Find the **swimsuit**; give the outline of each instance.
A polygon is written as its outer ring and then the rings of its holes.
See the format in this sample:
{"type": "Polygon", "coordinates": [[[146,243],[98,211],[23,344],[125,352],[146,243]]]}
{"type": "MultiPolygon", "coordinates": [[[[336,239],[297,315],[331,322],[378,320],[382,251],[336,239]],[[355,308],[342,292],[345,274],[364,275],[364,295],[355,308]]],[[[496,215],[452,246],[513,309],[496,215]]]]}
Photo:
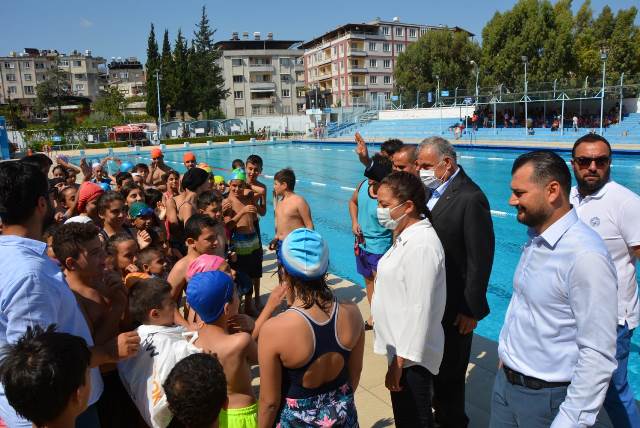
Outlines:
{"type": "Polygon", "coordinates": [[[258,236],[255,232],[246,234],[242,233],[234,232],[231,238],[231,242],[237,255],[237,260],[234,264],[234,269],[246,274],[251,278],[260,278],[262,275],[262,249],[258,236]]]}
{"type": "Polygon", "coordinates": [[[243,408],[225,409],[221,409],[218,420],[219,428],[258,428],[258,403],[253,404],[243,408]]]}

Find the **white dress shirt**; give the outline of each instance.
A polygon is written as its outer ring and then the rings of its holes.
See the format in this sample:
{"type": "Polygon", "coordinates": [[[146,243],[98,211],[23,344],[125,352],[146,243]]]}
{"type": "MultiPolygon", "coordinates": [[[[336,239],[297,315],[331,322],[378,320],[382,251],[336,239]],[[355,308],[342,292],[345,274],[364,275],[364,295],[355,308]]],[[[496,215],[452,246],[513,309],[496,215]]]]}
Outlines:
{"type": "Polygon", "coordinates": [[[430,199],[427,202],[427,206],[431,211],[454,178],[459,174],[460,168],[458,167],[452,176],[446,181],[437,188],[432,191],[430,199]]]}
{"type": "Polygon", "coordinates": [[[442,359],[444,348],[444,332],[441,324],[446,301],[446,281],[444,253],[441,243],[428,219],[424,219],[406,228],[396,239],[393,245],[379,261],[371,307],[374,324],[374,353],[386,355],[390,364],[396,355],[405,359],[404,367],[415,365],[423,366],[434,375],[438,373],[442,359]]]}
{"type": "Polygon", "coordinates": [[[618,281],[618,325],[622,326],[627,323],[629,329],[635,329],[640,323],[640,306],[638,300],[638,286],[636,276],[636,258],[631,247],[640,245],[640,196],[623,186],[613,181],[609,181],[604,187],[594,194],[585,197],[581,197],[576,186],[571,190],[571,201],[580,219],[589,226],[601,236],[613,260],[616,269],[618,281]]]}
{"type": "Polygon", "coordinates": [[[571,382],[552,427],[580,427],[593,425],[606,393],[612,373],[615,368],[617,309],[615,269],[602,239],[578,218],[573,208],[538,236],[530,230],[530,239],[525,245],[513,278],[513,292],[500,335],[498,352],[501,360],[506,366],[523,374],[550,382],[571,382]]]}

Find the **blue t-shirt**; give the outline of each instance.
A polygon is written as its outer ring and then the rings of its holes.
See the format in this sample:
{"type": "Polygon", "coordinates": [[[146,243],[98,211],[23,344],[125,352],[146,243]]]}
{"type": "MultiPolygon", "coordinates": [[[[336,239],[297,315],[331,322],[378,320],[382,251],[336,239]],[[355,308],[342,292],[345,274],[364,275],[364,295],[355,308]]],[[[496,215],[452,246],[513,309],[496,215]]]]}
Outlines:
{"type": "Polygon", "coordinates": [[[383,254],[392,246],[392,231],[385,228],[378,222],[377,214],[378,200],[369,195],[369,187],[367,179],[360,184],[358,195],[358,222],[364,237],[365,242],[360,244],[360,248],[372,254],[383,254]]]}

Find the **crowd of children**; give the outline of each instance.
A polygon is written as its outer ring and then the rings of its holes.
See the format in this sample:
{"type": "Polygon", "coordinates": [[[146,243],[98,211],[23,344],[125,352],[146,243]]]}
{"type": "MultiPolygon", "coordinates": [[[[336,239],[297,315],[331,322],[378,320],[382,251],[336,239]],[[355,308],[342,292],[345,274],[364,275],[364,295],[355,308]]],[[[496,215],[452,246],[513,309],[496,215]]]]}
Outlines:
{"type": "MultiPolygon", "coordinates": [[[[324,280],[328,263],[327,246],[313,228],[310,209],[304,198],[294,193],[296,178],[292,169],[279,170],[274,179],[275,237],[269,247],[277,250],[281,282],[264,303],[260,299],[263,253],[260,219],[267,211],[267,187],[259,179],[264,161],[257,155],[234,161],[228,178],[214,174],[212,166],[197,162],[195,154],[185,153],[183,175],[165,165],[161,149],[151,150],[151,164],[132,164],[109,158],[89,164],[83,159],[77,167],[61,155],[54,164],[47,156],[36,154],[15,163],[19,168],[12,172],[0,163],[0,215],[4,229],[0,242],[14,233],[26,242],[42,239],[47,245],[42,263],[51,263],[61,273],[58,279],[69,286],[89,334],[79,338],[54,316],[40,320],[26,313],[27,333],[12,342],[6,333],[2,341],[4,355],[0,365],[0,416],[8,426],[29,426],[27,420],[38,426],[65,427],[214,427],[249,427],[274,425],[273,411],[259,424],[257,392],[251,384],[256,375],[251,369],[259,361],[258,340],[261,329],[286,299],[291,306],[300,301],[302,313],[310,309],[308,297],[318,295],[332,327],[337,330],[337,304],[324,280]],[[11,174],[21,174],[35,184],[42,176],[48,179],[46,195],[27,195],[24,189],[9,188],[11,174]],[[288,256],[283,255],[283,242],[290,236],[306,243],[288,256]],[[96,358],[94,348],[103,346],[111,350],[110,358],[96,358]],[[26,201],[20,215],[12,216],[10,203],[17,203],[26,201]],[[24,233],[23,223],[34,229],[34,233],[24,233]],[[108,174],[114,165],[120,172],[108,174]],[[313,275],[307,269],[315,263],[313,275]],[[47,205],[39,216],[41,203],[47,205]],[[301,238],[293,232],[307,233],[301,238]],[[3,398],[11,407],[3,406],[3,398]]],[[[346,321],[354,333],[347,336],[350,348],[360,346],[352,358],[348,353],[339,358],[362,359],[363,332],[360,314],[353,305],[341,310],[352,318],[346,321]]],[[[344,426],[358,425],[354,407],[347,416],[343,411],[344,426]]],[[[281,426],[315,426],[306,415],[297,425],[292,418],[281,426]]],[[[280,323],[286,328],[297,315],[288,314],[280,323]]],[[[353,389],[339,385],[352,402],[353,389]]],[[[312,352],[303,360],[314,361],[318,356],[312,352]]],[[[268,385],[281,382],[274,377],[268,385]]],[[[347,359],[341,365],[353,366],[347,359]]],[[[322,415],[338,414],[327,410],[322,415]]]]}

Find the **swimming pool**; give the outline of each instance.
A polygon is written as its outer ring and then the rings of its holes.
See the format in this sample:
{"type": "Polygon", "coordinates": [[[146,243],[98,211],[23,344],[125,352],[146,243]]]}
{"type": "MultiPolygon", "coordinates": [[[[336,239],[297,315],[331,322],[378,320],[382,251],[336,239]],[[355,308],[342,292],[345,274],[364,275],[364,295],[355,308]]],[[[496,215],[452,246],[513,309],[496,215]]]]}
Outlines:
{"type": "MultiPolygon", "coordinates": [[[[247,146],[219,146],[195,152],[199,162],[206,162],[215,167],[228,169],[217,173],[228,174],[233,158],[245,159],[250,154],[260,155],[265,162],[262,180],[267,184],[271,196],[272,179],[275,172],[284,167],[293,167],[298,179],[295,191],[305,197],[309,203],[316,228],[327,240],[330,248],[330,270],[335,274],[362,285],[363,281],[356,271],[353,253],[353,239],[348,208],[348,201],[359,182],[363,180],[363,168],[354,152],[354,145],[338,144],[283,144],[247,146]]],[[[479,323],[477,333],[493,340],[497,340],[511,294],[513,273],[518,262],[522,246],[527,239],[525,227],[517,222],[512,208],[508,206],[510,175],[513,160],[523,151],[467,148],[458,149],[459,163],[488,196],[492,210],[496,240],[496,253],[488,293],[488,297],[491,313],[479,323]]],[[[611,178],[640,194],[640,157],[631,155],[614,155],[611,178]]],[[[635,335],[629,365],[630,378],[636,397],[640,398],[640,335],[635,335]]],[[[267,214],[261,221],[262,240],[266,242],[273,238],[273,211],[270,198],[267,214]]],[[[181,161],[183,151],[168,151],[164,157],[168,164],[181,171],[185,170],[181,161]]],[[[569,152],[563,155],[568,160],[569,152]]]]}

